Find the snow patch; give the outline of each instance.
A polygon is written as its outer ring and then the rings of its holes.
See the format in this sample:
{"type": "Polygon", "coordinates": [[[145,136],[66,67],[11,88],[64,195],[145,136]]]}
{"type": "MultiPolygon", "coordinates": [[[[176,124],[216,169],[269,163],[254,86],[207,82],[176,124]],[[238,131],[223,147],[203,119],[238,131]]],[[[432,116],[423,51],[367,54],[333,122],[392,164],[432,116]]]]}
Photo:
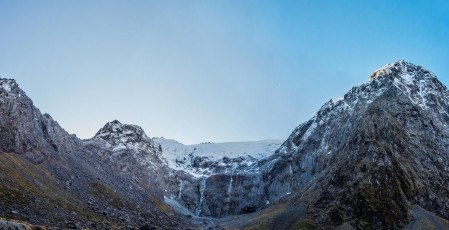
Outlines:
{"type": "Polygon", "coordinates": [[[17,83],[12,79],[8,79],[0,78],[0,88],[7,92],[7,93],[11,93],[12,89],[17,86],[17,83]]]}
{"type": "Polygon", "coordinates": [[[248,142],[207,143],[191,145],[184,145],[172,139],[157,138],[153,138],[153,142],[160,144],[162,149],[162,157],[166,162],[169,167],[178,170],[183,170],[193,176],[198,177],[207,176],[216,173],[213,168],[223,168],[225,173],[229,173],[234,171],[241,166],[249,166],[256,167],[258,161],[271,155],[280,147],[284,140],[268,140],[248,142]],[[202,167],[197,164],[207,164],[213,167],[202,167]]]}

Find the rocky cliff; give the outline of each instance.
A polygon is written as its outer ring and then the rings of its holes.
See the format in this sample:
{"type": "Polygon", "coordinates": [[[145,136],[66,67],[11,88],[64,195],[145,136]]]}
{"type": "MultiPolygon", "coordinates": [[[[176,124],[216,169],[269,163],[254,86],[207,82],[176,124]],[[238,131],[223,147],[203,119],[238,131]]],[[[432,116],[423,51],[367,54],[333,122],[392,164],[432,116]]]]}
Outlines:
{"type": "Polygon", "coordinates": [[[80,146],[78,139],[64,131],[48,114],[41,114],[39,110],[33,106],[31,99],[19,88],[17,83],[12,79],[0,79],[0,139],[1,143],[0,150],[3,152],[13,152],[19,154],[23,154],[26,158],[34,163],[41,163],[47,159],[50,154],[58,152],[69,152],[80,146]]]}
{"type": "MultiPolygon", "coordinates": [[[[97,229],[131,227],[136,228],[147,225],[171,228],[190,226],[182,217],[174,216],[175,211],[163,202],[162,192],[148,180],[146,169],[142,168],[136,170],[131,174],[124,173],[125,169],[119,164],[112,163],[117,159],[124,158],[131,159],[126,155],[145,155],[157,159],[158,149],[151,149],[152,144],[139,141],[142,151],[123,152],[111,150],[109,146],[114,143],[114,137],[101,136],[105,139],[104,144],[98,144],[103,148],[92,148],[76,137],[69,134],[56,123],[48,114],[41,114],[14,80],[0,78],[0,217],[25,221],[34,224],[53,227],[74,228],[92,228],[97,229]],[[109,154],[107,159],[104,154],[109,154]]],[[[127,164],[137,168],[139,164],[131,161],[127,164]]]]}
{"type": "Polygon", "coordinates": [[[448,156],[449,139],[448,92],[446,87],[428,70],[404,61],[398,61],[374,72],[369,81],[350,90],[344,97],[328,101],[313,118],[297,127],[283,145],[271,158],[270,169],[264,172],[263,180],[266,184],[266,198],[271,201],[281,198],[277,215],[270,221],[254,221],[243,225],[273,226],[279,224],[286,228],[301,226],[332,228],[337,227],[364,229],[401,229],[422,216],[415,211],[422,208],[448,220],[449,174],[448,156]],[[301,213],[295,216],[288,214],[296,210],[301,213]]]}

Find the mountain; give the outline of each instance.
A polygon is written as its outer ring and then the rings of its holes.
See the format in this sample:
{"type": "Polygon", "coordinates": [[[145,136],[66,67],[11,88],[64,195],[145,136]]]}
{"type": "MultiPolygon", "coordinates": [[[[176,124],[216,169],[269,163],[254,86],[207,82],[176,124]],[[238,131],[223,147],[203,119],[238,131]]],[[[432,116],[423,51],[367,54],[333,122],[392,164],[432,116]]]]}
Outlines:
{"type": "Polygon", "coordinates": [[[270,195],[282,193],[287,194],[277,203],[277,208],[270,207],[248,221],[242,226],[257,226],[265,228],[281,228],[310,227],[355,229],[401,229],[405,227],[412,229],[420,224],[426,224],[425,228],[436,228],[447,229],[449,225],[445,219],[449,219],[449,162],[449,139],[448,92],[446,87],[428,70],[404,61],[399,61],[375,71],[369,81],[352,89],[341,98],[331,100],[324,104],[313,118],[297,127],[272,158],[272,168],[264,173],[264,178],[271,180],[266,187],[270,195]],[[436,214],[431,218],[429,212],[436,214]]]}
{"type": "Polygon", "coordinates": [[[168,165],[173,171],[178,172],[166,178],[163,186],[168,193],[165,194],[171,204],[175,203],[176,208],[180,205],[186,208],[195,216],[220,217],[231,215],[235,215],[255,211],[258,207],[254,206],[254,202],[261,206],[264,201],[260,199],[260,196],[254,196],[255,189],[260,187],[260,177],[261,165],[259,163],[275,152],[275,150],[284,142],[280,140],[269,140],[248,142],[206,143],[186,146],[175,141],[161,138],[155,138],[154,141],[160,144],[162,151],[162,155],[168,165]]]}
{"type": "MultiPolygon", "coordinates": [[[[52,227],[101,229],[108,228],[137,228],[148,224],[165,228],[178,228],[190,226],[185,217],[176,215],[172,209],[163,202],[163,198],[158,188],[154,188],[152,184],[142,172],[138,170],[132,173],[128,173],[118,164],[113,163],[115,154],[119,153],[125,159],[127,154],[145,154],[150,158],[158,154],[157,149],[151,149],[152,141],[138,145],[146,150],[137,153],[131,152],[123,153],[116,149],[110,149],[109,145],[120,142],[114,142],[113,137],[97,134],[106,140],[98,144],[93,141],[89,144],[68,133],[63,129],[47,114],[42,115],[13,79],[0,79],[0,217],[25,221],[35,225],[42,225],[52,227]]],[[[139,164],[129,160],[128,165],[138,168],[139,164]]],[[[0,220],[0,226],[5,226],[5,220],[0,220]]]]}
{"type": "Polygon", "coordinates": [[[156,188],[153,193],[158,194],[163,197],[163,201],[185,215],[215,217],[220,217],[228,215],[245,213],[254,209],[253,202],[260,197],[250,195],[254,186],[258,186],[259,168],[259,161],[272,154],[284,142],[279,140],[270,140],[250,142],[220,143],[209,143],[187,146],[172,140],[160,138],[149,138],[140,126],[125,124],[115,120],[106,124],[92,139],[83,140],[84,146],[91,152],[96,152],[123,174],[131,178],[144,178],[156,188]],[[242,193],[234,196],[231,194],[234,188],[242,193]]]}
{"type": "MultiPolygon", "coordinates": [[[[0,79],[0,216],[45,226],[100,229],[107,228],[143,228],[184,229],[188,228],[241,229],[449,229],[449,195],[449,92],[433,73],[419,66],[403,61],[397,61],[374,72],[368,82],[353,88],[341,98],[328,100],[311,119],[299,125],[285,141],[269,140],[252,142],[208,143],[184,145],[174,140],[148,137],[141,127],[122,123],[116,120],[109,122],[90,139],[81,140],[65,131],[47,114],[42,115],[12,79],[0,79]]],[[[0,226],[4,226],[5,220],[0,219],[0,226]]]]}

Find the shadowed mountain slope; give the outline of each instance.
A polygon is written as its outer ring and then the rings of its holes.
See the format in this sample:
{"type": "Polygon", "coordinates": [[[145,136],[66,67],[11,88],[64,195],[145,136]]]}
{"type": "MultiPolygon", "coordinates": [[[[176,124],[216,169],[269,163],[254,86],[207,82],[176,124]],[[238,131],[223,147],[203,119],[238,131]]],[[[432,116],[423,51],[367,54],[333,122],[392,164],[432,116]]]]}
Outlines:
{"type": "MultiPolygon", "coordinates": [[[[150,183],[145,175],[135,173],[132,178],[127,174],[121,172],[119,166],[111,163],[104,157],[103,152],[85,147],[82,141],[65,131],[47,114],[42,115],[13,79],[0,79],[0,208],[0,216],[48,226],[75,228],[88,228],[101,229],[105,228],[138,227],[147,224],[158,226],[174,228],[182,225],[183,221],[172,214],[173,210],[163,202],[162,193],[150,183]]],[[[128,163],[140,167],[137,163],[128,163]]],[[[148,153],[155,149],[147,149],[148,153]]]]}

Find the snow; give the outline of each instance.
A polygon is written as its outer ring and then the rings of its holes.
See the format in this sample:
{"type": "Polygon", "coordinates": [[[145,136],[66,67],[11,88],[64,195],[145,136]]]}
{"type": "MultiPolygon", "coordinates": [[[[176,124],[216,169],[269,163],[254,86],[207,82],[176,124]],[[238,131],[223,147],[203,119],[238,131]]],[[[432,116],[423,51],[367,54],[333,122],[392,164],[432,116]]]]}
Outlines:
{"type": "Polygon", "coordinates": [[[10,93],[13,87],[17,85],[15,81],[16,80],[10,79],[6,79],[0,78],[0,88],[2,88],[8,93],[10,93]]]}
{"type": "Polygon", "coordinates": [[[311,119],[313,119],[313,123],[312,124],[304,134],[302,138],[302,141],[305,142],[317,127],[316,117],[315,116],[311,119]]]}
{"type": "Polygon", "coordinates": [[[94,138],[97,139],[105,140],[106,142],[110,142],[108,147],[111,147],[113,152],[118,152],[130,149],[134,150],[134,152],[144,151],[151,146],[151,139],[148,137],[146,135],[142,128],[136,125],[123,124],[117,121],[112,121],[114,122],[109,122],[98,132],[94,138]]]}
{"type": "MultiPolygon", "coordinates": [[[[403,62],[398,66],[388,66],[390,72],[391,72],[391,68],[395,68],[398,73],[394,80],[393,84],[405,95],[415,104],[427,110],[429,102],[427,98],[431,95],[437,95],[439,91],[433,80],[436,76],[432,73],[424,69],[414,65],[410,63],[403,62]]],[[[443,96],[444,99],[444,95],[439,95],[443,96]]]]}
{"type": "Polygon", "coordinates": [[[127,148],[123,143],[119,143],[119,145],[118,145],[112,149],[114,150],[112,151],[122,151],[127,149],[127,148]]]}
{"type": "MultiPolygon", "coordinates": [[[[218,173],[222,173],[229,174],[235,171],[242,174],[257,173],[258,169],[258,160],[262,159],[274,153],[284,141],[280,140],[270,140],[247,142],[211,143],[207,143],[192,145],[184,145],[174,140],[161,138],[156,138],[150,139],[145,133],[141,127],[135,125],[123,124],[116,120],[108,123],[101,129],[97,133],[93,139],[85,141],[85,145],[96,141],[100,141],[106,145],[105,147],[113,151],[112,156],[114,157],[128,150],[144,165],[153,166],[155,156],[161,163],[165,163],[171,168],[177,170],[182,170],[194,177],[199,178],[206,177],[218,173]],[[155,152],[155,154],[142,156],[140,153],[148,153],[155,152]],[[158,151],[160,147],[162,153],[158,151]]],[[[182,191],[182,183],[180,188],[182,191]]]]}
{"type": "Polygon", "coordinates": [[[410,73],[406,73],[402,75],[401,74],[402,81],[403,79],[405,84],[406,82],[406,85],[413,85],[414,83],[414,78],[410,73]]]}
{"type": "MultiPolygon", "coordinates": [[[[410,99],[411,103],[421,107],[425,109],[429,109],[430,105],[436,102],[430,98],[440,97],[449,101],[449,93],[446,89],[442,94],[441,86],[437,83],[435,74],[419,66],[403,61],[399,61],[386,65],[373,73],[369,81],[354,87],[342,97],[331,99],[321,107],[317,114],[308,121],[299,125],[288,139],[286,144],[279,149],[280,153],[286,153],[290,151],[296,152],[303,147],[303,143],[306,143],[308,139],[315,138],[320,142],[320,148],[313,153],[317,154],[320,153],[332,154],[333,150],[328,146],[329,129],[325,128],[332,120],[338,119],[344,117],[350,117],[355,112],[364,110],[393,86],[400,90],[406,96],[410,99]],[[302,140],[299,143],[292,140],[298,137],[302,140]],[[305,131],[305,125],[310,125],[305,131]]],[[[446,111],[438,111],[441,113],[446,113],[446,111]]]]}
{"type": "Polygon", "coordinates": [[[332,104],[333,103],[337,103],[337,102],[342,100],[345,98],[343,97],[339,97],[337,98],[331,99],[332,104]]]}
{"type": "Polygon", "coordinates": [[[2,85],[3,89],[4,89],[8,92],[12,91],[11,90],[11,86],[8,84],[4,84],[6,85],[2,85]]]}
{"type": "MultiPolygon", "coordinates": [[[[441,93],[440,86],[433,81],[437,76],[423,68],[403,61],[399,61],[385,66],[374,73],[369,81],[353,88],[342,97],[332,99],[323,105],[317,114],[310,120],[298,126],[285,144],[283,140],[269,140],[246,142],[209,143],[186,145],[171,139],[157,138],[152,139],[156,144],[161,146],[162,152],[161,158],[171,169],[182,170],[195,177],[202,178],[218,173],[231,175],[233,171],[237,174],[250,173],[259,174],[259,161],[272,155],[278,149],[281,154],[290,151],[299,151],[309,139],[313,138],[321,144],[315,154],[331,154],[336,150],[329,147],[329,130],[325,127],[334,120],[343,117],[350,117],[355,112],[364,110],[393,86],[397,88],[410,99],[412,103],[427,109],[429,103],[434,103],[429,100],[434,95],[449,100],[449,93],[441,93]],[[300,136],[300,142],[292,142],[294,138],[300,136]]],[[[138,142],[133,133],[136,132],[143,136],[144,141],[149,139],[140,127],[129,125],[125,128],[120,124],[111,123],[113,133],[121,133],[113,144],[115,152],[125,149],[143,150],[151,144],[146,145],[138,142]]],[[[110,138],[110,133],[100,133],[96,136],[110,138]]],[[[276,158],[266,163],[267,167],[273,167],[276,158]]]]}
{"type": "Polygon", "coordinates": [[[202,157],[207,157],[211,160],[218,160],[224,157],[235,158],[248,155],[260,159],[270,155],[283,143],[283,140],[267,140],[247,142],[236,142],[214,143],[210,143],[190,145],[184,145],[172,139],[154,138],[153,141],[162,145],[163,152],[163,156],[171,157],[176,156],[185,156],[189,153],[193,152],[195,156],[202,157]]]}
{"type": "Polygon", "coordinates": [[[223,167],[231,166],[230,172],[240,165],[245,164],[249,166],[254,165],[259,160],[271,155],[280,147],[284,140],[268,140],[244,142],[207,143],[191,145],[184,145],[172,139],[158,138],[153,138],[153,142],[160,144],[162,148],[162,156],[166,161],[169,167],[178,170],[183,170],[196,177],[212,174],[211,173],[210,169],[202,169],[192,167],[192,161],[196,158],[201,158],[205,161],[214,162],[223,167]],[[237,165],[227,165],[223,158],[235,159],[240,157],[245,159],[237,165]]]}

